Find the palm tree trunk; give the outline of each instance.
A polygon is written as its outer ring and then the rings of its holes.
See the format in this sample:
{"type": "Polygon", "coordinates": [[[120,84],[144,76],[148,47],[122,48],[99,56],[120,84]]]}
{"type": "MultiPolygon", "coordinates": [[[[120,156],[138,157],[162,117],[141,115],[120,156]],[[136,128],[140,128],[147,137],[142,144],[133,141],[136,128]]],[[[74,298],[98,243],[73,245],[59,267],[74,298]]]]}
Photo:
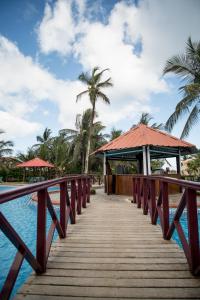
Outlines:
{"type": "Polygon", "coordinates": [[[93,123],[95,111],[95,99],[93,102],[92,112],[90,125],[89,130],[88,137],[88,141],[86,154],[85,161],[85,168],[84,173],[87,174],[88,174],[89,164],[89,159],[91,144],[91,139],[92,133],[93,123]]]}

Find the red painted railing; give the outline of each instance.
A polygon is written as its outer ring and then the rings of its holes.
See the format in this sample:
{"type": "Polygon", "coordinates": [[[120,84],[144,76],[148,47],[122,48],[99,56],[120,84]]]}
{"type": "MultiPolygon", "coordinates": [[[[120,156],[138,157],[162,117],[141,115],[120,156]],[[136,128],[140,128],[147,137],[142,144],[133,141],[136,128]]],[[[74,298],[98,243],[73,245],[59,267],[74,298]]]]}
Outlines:
{"type": "Polygon", "coordinates": [[[67,234],[67,225],[70,218],[72,224],[76,224],[76,214],[81,214],[82,208],[85,208],[90,201],[90,176],[70,176],[62,178],[51,180],[40,183],[38,183],[8,191],[0,194],[0,204],[10,201],[15,201],[16,198],[24,196],[37,191],[38,204],[37,207],[37,229],[36,252],[36,257],[35,257],[16,231],[0,211],[0,228],[2,231],[17,249],[17,253],[10,268],[9,272],[2,289],[0,293],[0,299],[3,300],[9,299],[10,296],[19,272],[24,259],[29,263],[36,273],[40,274],[46,271],[46,267],[49,254],[54,233],[56,229],[60,238],[65,238],[67,234]],[[55,185],[60,185],[60,219],[58,219],[53,206],[47,189],[55,185]],[[46,236],[46,218],[47,208],[53,221],[52,222],[48,233],[46,236]],[[68,191],[69,187],[71,190],[71,197],[69,196],[68,191]]]}
{"type": "Polygon", "coordinates": [[[150,176],[133,176],[133,203],[136,203],[138,208],[142,208],[145,215],[149,213],[152,224],[156,225],[159,217],[164,239],[170,240],[175,229],[176,229],[189,265],[190,270],[193,275],[200,275],[200,256],[199,239],[198,218],[197,195],[197,191],[200,191],[200,184],[193,182],[166,177],[150,176]],[[169,185],[173,185],[172,184],[180,187],[180,191],[182,190],[181,196],[177,207],[173,215],[173,219],[170,221],[169,192],[169,185]],[[181,225],[180,219],[183,213],[184,209],[186,209],[188,238],[181,225]]]}

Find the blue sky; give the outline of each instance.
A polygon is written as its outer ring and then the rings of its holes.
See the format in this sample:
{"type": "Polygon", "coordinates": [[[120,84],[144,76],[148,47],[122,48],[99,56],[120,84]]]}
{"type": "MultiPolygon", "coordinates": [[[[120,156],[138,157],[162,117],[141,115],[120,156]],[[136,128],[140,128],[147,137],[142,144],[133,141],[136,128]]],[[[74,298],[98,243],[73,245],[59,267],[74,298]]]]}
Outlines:
{"type": "MultiPolygon", "coordinates": [[[[85,88],[77,79],[80,72],[90,70],[95,66],[111,69],[105,76],[111,76],[114,84],[112,89],[105,91],[112,101],[110,106],[99,103],[97,107],[99,118],[107,127],[107,133],[113,126],[119,129],[128,130],[138,119],[142,112],[148,112],[152,114],[156,122],[165,122],[172,112],[176,104],[181,98],[178,88],[181,80],[172,75],[162,77],[162,71],[167,59],[173,55],[183,52],[188,37],[191,36],[193,40],[199,40],[199,24],[200,2],[196,0],[170,0],[166,1],[154,0],[126,1],[102,0],[61,0],[57,1],[31,0],[0,0],[0,113],[1,123],[0,128],[6,131],[6,138],[14,140],[16,151],[23,151],[34,143],[36,135],[41,134],[46,127],[51,128],[54,135],[62,128],[73,128],[75,121],[76,114],[81,113],[90,106],[88,99],[84,98],[77,104],[75,100],[77,94],[85,88]]],[[[198,138],[199,122],[193,129],[187,139],[200,147],[200,142],[198,138]]],[[[179,137],[184,120],[177,124],[172,133],[179,137]]]]}

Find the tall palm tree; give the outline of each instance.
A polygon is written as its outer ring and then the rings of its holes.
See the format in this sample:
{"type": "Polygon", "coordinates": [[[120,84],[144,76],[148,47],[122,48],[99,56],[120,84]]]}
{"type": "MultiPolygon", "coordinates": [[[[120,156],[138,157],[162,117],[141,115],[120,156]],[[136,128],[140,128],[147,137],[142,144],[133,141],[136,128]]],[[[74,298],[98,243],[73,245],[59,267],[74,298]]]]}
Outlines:
{"type": "Polygon", "coordinates": [[[183,95],[183,99],[177,103],[175,110],[169,118],[166,123],[166,130],[171,131],[176,123],[184,114],[189,115],[185,124],[183,130],[181,134],[181,138],[187,137],[189,133],[194,124],[198,121],[200,110],[200,42],[192,42],[191,38],[189,38],[186,47],[185,54],[179,55],[174,56],[168,60],[165,67],[163,72],[164,74],[172,72],[178,75],[185,81],[185,85],[179,88],[183,95]]]}
{"type": "MultiPolygon", "coordinates": [[[[11,154],[13,150],[10,148],[14,146],[13,142],[8,140],[9,141],[0,140],[0,157],[3,157],[4,155],[11,154]]],[[[5,132],[2,130],[0,130],[0,134],[2,134],[5,132]]]]}
{"type": "Polygon", "coordinates": [[[141,115],[139,120],[138,123],[133,125],[132,128],[136,127],[137,125],[142,124],[149,126],[155,129],[160,129],[161,131],[164,127],[164,126],[161,122],[160,124],[154,123],[152,125],[148,124],[150,123],[150,121],[154,118],[148,113],[143,112],[142,115],[141,115]]]}
{"type": "Polygon", "coordinates": [[[109,99],[102,91],[102,89],[113,86],[110,76],[108,79],[101,81],[103,76],[104,72],[108,70],[109,69],[105,69],[101,71],[100,72],[98,67],[94,67],[90,76],[88,73],[84,73],[80,74],[79,79],[81,81],[85,84],[87,85],[87,89],[77,95],[76,101],[78,101],[83,95],[87,94],[89,97],[92,107],[92,111],[89,129],[88,135],[88,139],[86,155],[85,160],[85,168],[84,173],[88,174],[89,160],[89,153],[90,155],[92,129],[95,115],[95,109],[97,100],[100,99],[104,102],[108,104],[110,104],[110,100],[109,99]]]}

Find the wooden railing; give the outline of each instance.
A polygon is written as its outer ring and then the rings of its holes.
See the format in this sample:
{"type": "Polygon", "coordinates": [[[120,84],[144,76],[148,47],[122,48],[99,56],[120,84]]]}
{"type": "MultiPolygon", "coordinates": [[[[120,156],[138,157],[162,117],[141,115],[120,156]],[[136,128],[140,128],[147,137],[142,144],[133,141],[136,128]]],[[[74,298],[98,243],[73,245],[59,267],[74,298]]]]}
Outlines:
{"type": "Polygon", "coordinates": [[[67,225],[70,218],[72,224],[76,224],[76,213],[81,214],[82,208],[85,208],[90,201],[90,176],[70,176],[62,178],[51,180],[40,183],[38,183],[8,191],[0,194],[0,204],[10,201],[15,201],[15,199],[37,191],[38,206],[37,204],[37,228],[36,251],[36,256],[33,255],[31,251],[3,214],[4,213],[0,212],[0,229],[17,249],[17,253],[14,259],[7,276],[0,294],[0,299],[3,300],[9,299],[22,264],[24,259],[29,263],[36,273],[40,274],[46,271],[46,267],[54,232],[56,229],[60,238],[65,238],[67,234],[67,225]],[[60,185],[60,218],[58,218],[48,192],[48,188],[55,185],[60,185]],[[47,209],[49,211],[52,221],[48,234],[46,236],[46,221],[47,209]],[[69,188],[71,191],[71,196],[67,193],[69,188]]]}
{"type": "Polygon", "coordinates": [[[193,275],[200,275],[200,255],[199,240],[198,217],[197,196],[197,192],[200,191],[200,184],[189,181],[157,176],[133,176],[133,203],[136,203],[138,208],[142,208],[145,215],[149,213],[152,224],[156,225],[159,217],[164,239],[170,240],[175,230],[176,229],[189,265],[190,270],[193,275]],[[171,184],[179,185],[181,191],[180,199],[172,219],[170,221],[170,216],[169,195],[168,191],[171,184]],[[186,209],[188,237],[182,227],[180,220],[184,210],[186,209]],[[159,192],[156,194],[156,190],[159,192]],[[156,189],[157,185],[158,189],[156,189]]]}

